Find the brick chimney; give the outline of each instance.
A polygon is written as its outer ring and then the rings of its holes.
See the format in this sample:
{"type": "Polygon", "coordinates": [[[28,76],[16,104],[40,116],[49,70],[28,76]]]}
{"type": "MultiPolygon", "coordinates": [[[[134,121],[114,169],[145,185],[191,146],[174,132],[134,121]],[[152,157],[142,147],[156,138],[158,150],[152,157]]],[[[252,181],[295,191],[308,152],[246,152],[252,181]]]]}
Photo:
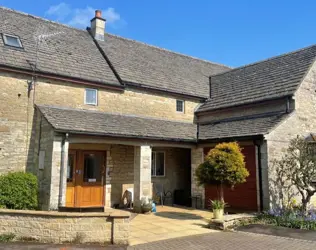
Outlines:
{"type": "Polygon", "coordinates": [[[102,14],[101,10],[96,10],[95,12],[95,16],[92,20],[91,18],[91,29],[92,35],[93,35],[95,39],[99,40],[104,41],[105,24],[106,20],[102,18],[102,14]]]}

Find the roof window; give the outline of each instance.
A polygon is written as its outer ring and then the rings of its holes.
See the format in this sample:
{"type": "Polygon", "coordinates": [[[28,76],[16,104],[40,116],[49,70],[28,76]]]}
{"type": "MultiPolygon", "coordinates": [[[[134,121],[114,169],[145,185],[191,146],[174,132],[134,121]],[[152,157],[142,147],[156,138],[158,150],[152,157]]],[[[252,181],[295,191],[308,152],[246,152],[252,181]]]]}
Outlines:
{"type": "Polygon", "coordinates": [[[4,34],[2,34],[2,36],[4,44],[10,46],[19,48],[23,48],[22,44],[19,37],[17,36],[10,35],[4,34]]]}

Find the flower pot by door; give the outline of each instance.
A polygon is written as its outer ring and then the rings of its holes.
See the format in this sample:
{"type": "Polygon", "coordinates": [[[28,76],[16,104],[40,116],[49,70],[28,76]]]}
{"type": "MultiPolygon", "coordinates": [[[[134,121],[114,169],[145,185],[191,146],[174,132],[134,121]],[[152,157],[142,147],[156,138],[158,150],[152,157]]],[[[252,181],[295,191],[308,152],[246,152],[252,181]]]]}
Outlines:
{"type": "Polygon", "coordinates": [[[213,209],[214,220],[215,219],[220,220],[224,220],[223,219],[224,210],[222,209],[213,209]]]}

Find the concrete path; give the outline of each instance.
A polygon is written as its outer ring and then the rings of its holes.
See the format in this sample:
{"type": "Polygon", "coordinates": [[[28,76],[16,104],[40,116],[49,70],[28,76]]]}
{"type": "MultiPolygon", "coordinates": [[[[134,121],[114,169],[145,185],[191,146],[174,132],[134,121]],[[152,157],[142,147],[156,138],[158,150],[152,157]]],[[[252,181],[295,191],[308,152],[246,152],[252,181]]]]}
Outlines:
{"type": "Polygon", "coordinates": [[[208,223],[212,217],[212,213],[208,211],[188,208],[164,206],[164,207],[158,205],[156,213],[148,214],[139,214],[131,221],[130,228],[130,235],[129,244],[134,245],[169,239],[186,236],[209,233],[217,233],[219,232],[208,228],[208,223]]]}

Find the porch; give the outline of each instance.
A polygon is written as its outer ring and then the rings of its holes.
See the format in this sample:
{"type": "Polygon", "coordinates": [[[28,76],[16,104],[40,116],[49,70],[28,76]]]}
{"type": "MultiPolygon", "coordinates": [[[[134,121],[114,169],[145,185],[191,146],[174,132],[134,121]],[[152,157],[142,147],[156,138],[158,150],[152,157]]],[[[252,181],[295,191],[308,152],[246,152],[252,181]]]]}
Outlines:
{"type": "Polygon", "coordinates": [[[165,201],[171,205],[175,200],[175,193],[182,194],[185,201],[179,200],[189,206],[192,204],[188,202],[190,196],[200,195],[199,203],[203,205],[204,190],[195,184],[193,175],[196,167],[203,161],[203,149],[196,148],[196,128],[194,124],[120,115],[116,115],[92,111],[42,106],[37,108],[35,120],[34,166],[32,171],[37,174],[39,182],[41,210],[57,210],[61,208],[89,208],[120,207],[129,206],[132,202],[136,211],[140,211],[140,205],[142,197],[155,198],[157,184],[163,185],[163,190],[173,197],[165,201]]]}

